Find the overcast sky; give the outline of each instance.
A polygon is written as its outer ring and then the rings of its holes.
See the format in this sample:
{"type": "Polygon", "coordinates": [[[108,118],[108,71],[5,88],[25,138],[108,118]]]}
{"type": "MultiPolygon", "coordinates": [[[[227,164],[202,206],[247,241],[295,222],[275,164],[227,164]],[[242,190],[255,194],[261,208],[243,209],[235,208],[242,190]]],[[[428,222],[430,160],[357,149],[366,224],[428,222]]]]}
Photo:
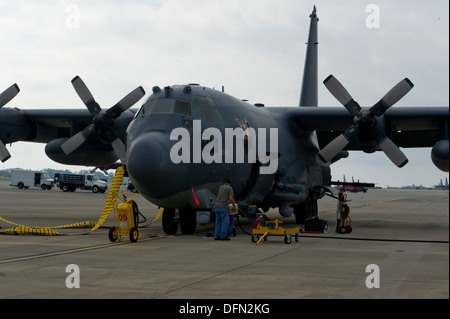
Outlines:
{"type": "MultiPolygon", "coordinates": [[[[225,0],[191,0],[25,1],[0,1],[0,56],[1,66],[0,91],[17,82],[22,91],[7,107],[35,109],[85,108],[69,81],[76,75],[81,76],[103,108],[108,108],[137,86],[142,85],[149,95],[153,86],[195,83],[218,88],[224,85],[227,93],[254,103],[260,102],[270,106],[296,106],[299,99],[310,14],[315,3],[319,19],[319,82],[331,74],[335,75],[362,106],[371,106],[405,76],[415,84],[414,89],[395,106],[449,106],[449,2],[445,0],[421,1],[402,0],[371,1],[225,0]],[[375,4],[379,12],[379,24],[369,29],[366,20],[377,14],[369,4],[375,4]]],[[[395,167],[383,153],[369,154],[351,152],[350,157],[331,166],[334,179],[351,178],[378,183],[382,186],[434,185],[447,176],[433,165],[430,158],[431,148],[423,149],[403,149],[410,162],[402,169],[395,167]]],[[[46,158],[43,144],[17,143],[8,147],[13,157],[0,168],[68,168],[46,158]]],[[[319,106],[338,106],[337,102],[320,82],[319,89],[319,106]]],[[[67,167],[74,170],[82,167],[67,167]]]]}

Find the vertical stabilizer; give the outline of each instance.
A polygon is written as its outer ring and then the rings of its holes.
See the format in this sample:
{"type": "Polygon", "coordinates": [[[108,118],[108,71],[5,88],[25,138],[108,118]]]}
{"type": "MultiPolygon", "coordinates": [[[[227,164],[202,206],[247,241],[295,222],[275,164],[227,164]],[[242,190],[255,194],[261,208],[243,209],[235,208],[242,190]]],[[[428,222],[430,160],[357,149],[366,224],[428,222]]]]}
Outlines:
{"type": "Polygon", "coordinates": [[[314,6],[313,10],[310,16],[311,20],[308,39],[306,56],[303,77],[300,100],[300,106],[318,106],[318,22],[319,20],[316,13],[316,7],[314,6]]]}

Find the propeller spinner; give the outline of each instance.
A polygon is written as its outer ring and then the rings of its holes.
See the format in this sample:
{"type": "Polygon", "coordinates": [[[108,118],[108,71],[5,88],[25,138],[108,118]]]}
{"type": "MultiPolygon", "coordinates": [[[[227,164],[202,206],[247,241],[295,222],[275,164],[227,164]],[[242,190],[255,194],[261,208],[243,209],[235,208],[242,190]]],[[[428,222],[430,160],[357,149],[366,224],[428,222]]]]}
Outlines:
{"type": "MultiPolygon", "coordinates": [[[[20,91],[20,90],[17,84],[14,84],[0,94],[0,108],[1,108],[12,100],[20,91]]],[[[11,156],[4,143],[0,138],[0,160],[3,162],[7,161],[11,156]]]]}
{"type": "Polygon", "coordinates": [[[381,130],[375,130],[380,117],[391,107],[407,94],[414,86],[412,82],[406,78],[401,81],[395,86],[378,102],[368,110],[362,110],[360,106],[352,97],[340,82],[332,75],[325,79],[324,84],[330,92],[348,111],[354,118],[353,125],[347,128],[345,132],[340,135],[332,141],[319,152],[319,156],[323,162],[327,162],[334,158],[341,150],[345,148],[350,141],[358,137],[362,140],[367,141],[373,141],[388,157],[396,166],[401,167],[407,164],[408,160],[402,151],[394,144],[390,138],[386,136],[386,132],[379,133],[381,130]]]}
{"type": "Polygon", "coordinates": [[[120,138],[118,137],[113,128],[115,119],[117,119],[120,115],[131,107],[145,95],[145,91],[142,87],[138,87],[113,106],[105,111],[100,107],[87,87],[80,77],[77,76],[71,81],[77,93],[93,117],[93,122],[81,131],[70,138],[61,145],[61,148],[66,155],[68,155],[74,151],[84,143],[89,138],[97,133],[106,144],[111,144],[117,156],[119,157],[123,164],[126,164],[126,157],[125,146],[120,138]]]}

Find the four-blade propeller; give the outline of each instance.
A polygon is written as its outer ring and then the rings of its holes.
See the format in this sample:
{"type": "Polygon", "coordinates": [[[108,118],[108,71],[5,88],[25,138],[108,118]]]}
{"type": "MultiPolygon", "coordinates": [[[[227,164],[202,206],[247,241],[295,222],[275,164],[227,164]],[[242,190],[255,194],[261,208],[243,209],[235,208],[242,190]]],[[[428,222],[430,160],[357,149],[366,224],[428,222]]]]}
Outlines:
{"type": "MultiPolygon", "coordinates": [[[[0,94],[0,108],[1,108],[13,99],[20,91],[20,90],[17,84],[14,84],[0,94]]],[[[0,160],[3,162],[7,161],[11,156],[4,143],[0,138],[0,160]]]]}
{"type": "Polygon", "coordinates": [[[116,104],[107,110],[103,110],[95,100],[93,96],[85,84],[79,76],[77,76],[71,81],[77,93],[93,117],[93,122],[81,131],[70,138],[60,146],[61,148],[66,155],[70,154],[83,144],[88,139],[97,133],[100,138],[104,143],[112,145],[116,154],[122,162],[124,164],[126,164],[127,156],[126,158],[125,145],[117,135],[114,130],[114,120],[131,107],[145,95],[145,91],[142,87],[138,87],[121,100],[116,104]]]}
{"type": "Polygon", "coordinates": [[[391,107],[407,94],[414,86],[412,82],[406,78],[401,81],[395,86],[377,103],[367,110],[363,110],[338,80],[332,74],[324,80],[324,84],[330,92],[348,111],[354,117],[353,124],[349,127],[340,135],[332,141],[319,152],[319,157],[325,162],[331,161],[339,152],[345,148],[350,141],[356,138],[360,142],[367,143],[370,147],[377,146],[381,149],[396,166],[401,167],[407,164],[408,160],[404,154],[392,141],[386,134],[384,128],[378,128],[377,125],[381,116],[391,107]]]}

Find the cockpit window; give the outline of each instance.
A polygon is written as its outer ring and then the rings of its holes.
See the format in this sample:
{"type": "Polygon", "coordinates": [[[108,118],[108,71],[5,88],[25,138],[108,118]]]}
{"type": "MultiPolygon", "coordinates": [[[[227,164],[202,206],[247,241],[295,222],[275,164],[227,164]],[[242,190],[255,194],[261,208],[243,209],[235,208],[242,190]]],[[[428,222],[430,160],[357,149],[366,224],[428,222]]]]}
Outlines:
{"type": "Polygon", "coordinates": [[[223,122],[222,116],[219,112],[213,99],[206,97],[197,96],[193,98],[193,109],[194,113],[193,115],[195,119],[199,119],[206,122],[223,122]]]}
{"type": "Polygon", "coordinates": [[[207,107],[202,106],[200,107],[201,111],[201,120],[203,121],[210,122],[214,122],[215,120],[214,114],[212,109],[207,107]]]}
{"type": "Polygon", "coordinates": [[[183,101],[170,99],[159,99],[157,100],[150,100],[146,102],[136,116],[137,117],[144,117],[151,114],[169,114],[173,113],[191,117],[192,115],[192,107],[191,103],[183,101]]]}
{"type": "Polygon", "coordinates": [[[215,107],[216,105],[216,103],[212,99],[208,97],[197,96],[193,98],[193,101],[194,105],[210,107],[215,107]]]}
{"type": "Polygon", "coordinates": [[[192,99],[192,103],[180,100],[172,99],[156,99],[148,100],[142,107],[136,115],[135,118],[143,118],[152,114],[176,114],[212,123],[213,122],[223,123],[223,119],[218,107],[214,100],[208,97],[196,96],[192,99]]]}
{"type": "Polygon", "coordinates": [[[173,113],[174,107],[174,100],[155,100],[155,104],[153,109],[151,113],[154,114],[160,114],[169,113],[173,113]]]}
{"type": "Polygon", "coordinates": [[[192,115],[192,108],[191,103],[186,102],[182,101],[176,100],[175,104],[174,113],[183,115],[191,117],[192,115]]]}

